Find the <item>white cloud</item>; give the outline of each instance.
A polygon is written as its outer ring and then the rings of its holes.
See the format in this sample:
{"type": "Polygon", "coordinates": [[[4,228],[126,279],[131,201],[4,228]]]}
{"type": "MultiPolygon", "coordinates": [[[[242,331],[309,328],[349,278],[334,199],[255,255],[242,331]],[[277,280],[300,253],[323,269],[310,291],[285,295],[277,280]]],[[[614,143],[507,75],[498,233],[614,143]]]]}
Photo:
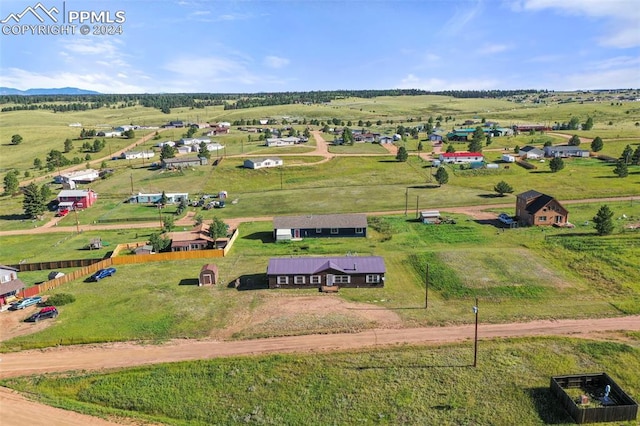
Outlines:
{"type": "Polygon", "coordinates": [[[103,93],[141,93],[148,92],[148,89],[135,84],[131,84],[131,79],[126,76],[122,76],[118,75],[114,76],[110,73],[97,72],[91,73],[59,72],[51,72],[41,73],[33,72],[17,68],[3,69],[0,75],[0,86],[13,87],[23,90],[36,87],[54,88],[65,87],[76,87],[88,90],[94,90],[103,93]]]}
{"type": "Polygon", "coordinates": [[[277,69],[282,68],[289,64],[289,59],[284,58],[276,56],[268,56],[264,58],[264,63],[267,67],[277,69]]]}
{"type": "Polygon", "coordinates": [[[613,69],[606,71],[599,71],[582,73],[569,75],[563,81],[563,86],[565,90],[584,90],[605,89],[636,88],[640,87],[640,75],[637,68],[623,68],[613,69]]]}
{"type": "Polygon", "coordinates": [[[502,44],[487,44],[479,48],[478,53],[482,55],[488,55],[500,53],[511,49],[512,48],[508,45],[502,44]]]}
{"type": "Polygon", "coordinates": [[[635,0],[567,0],[515,0],[510,3],[514,11],[538,11],[546,9],[553,9],[568,15],[582,15],[594,18],[603,18],[608,20],[606,27],[608,34],[599,39],[600,45],[621,48],[628,48],[640,45],[640,31],[637,26],[640,21],[640,8],[635,0]]]}
{"type": "Polygon", "coordinates": [[[68,41],[65,40],[62,44],[61,48],[76,55],[97,55],[111,57],[118,56],[120,53],[117,44],[121,44],[115,39],[111,39],[107,40],[96,37],[89,37],[87,38],[79,38],[68,41]]]}
{"type": "Polygon", "coordinates": [[[418,89],[434,91],[451,90],[487,90],[500,88],[500,81],[495,79],[476,79],[454,80],[448,80],[437,78],[420,78],[413,74],[409,74],[403,79],[401,81],[398,87],[402,89],[418,89]]]}
{"type": "Polygon", "coordinates": [[[454,15],[441,27],[443,27],[442,34],[449,36],[455,35],[462,31],[466,26],[470,22],[481,12],[483,7],[482,0],[476,0],[472,2],[455,2],[456,8],[454,15]]]}

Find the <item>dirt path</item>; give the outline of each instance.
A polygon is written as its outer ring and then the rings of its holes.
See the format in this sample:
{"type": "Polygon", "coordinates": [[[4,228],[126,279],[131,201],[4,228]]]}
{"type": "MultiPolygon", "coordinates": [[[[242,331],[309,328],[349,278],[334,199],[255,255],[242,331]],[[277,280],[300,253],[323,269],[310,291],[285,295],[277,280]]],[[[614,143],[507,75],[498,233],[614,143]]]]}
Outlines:
{"type": "MultiPolygon", "coordinates": [[[[473,337],[473,324],[452,326],[399,329],[373,329],[357,333],[294,336],[237,341],[197,340],[176,340],[160,345],[141,345],[127,342],[99,345],[88,345],[61,347],[2,354],[0,361],[0,377],[4,378],[23,375],[74,370],[102,370],[160,363],[245,355],[256,355],[274,353],[308,353],[405,344],[436,344],[465,341],[473,337]]],[[[479,339],[504,338],[527,336],[557,336],[590,337],[596,332],[624,330],[640,331],[640,315],[617,318],[550,320],[521,323],[491,324],[479,324],[479,339]]]]}

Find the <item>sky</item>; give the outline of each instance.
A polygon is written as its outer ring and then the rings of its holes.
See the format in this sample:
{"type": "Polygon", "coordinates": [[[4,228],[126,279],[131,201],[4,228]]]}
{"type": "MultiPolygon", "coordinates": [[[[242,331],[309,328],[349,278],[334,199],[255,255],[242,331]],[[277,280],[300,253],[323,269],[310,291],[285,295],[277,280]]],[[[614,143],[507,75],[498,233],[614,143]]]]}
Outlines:
{"type": "Polygon", "coordinates": [[[389,89],[457,90],[526,89],[576,90],[640,88],[640,4],[635,0],[218,0],[212,1],[170,0],[4,0],[0,1],[0,86],[20,89],[74,87],[106,93],[246,93],[299,91],[389,89]],[[90,34],[80,34],[83,24],[90,34]],[[104,30],[116,34],[92,34],[104,30]],[[46,32],[38,34],[37,24],[46,32]]]}

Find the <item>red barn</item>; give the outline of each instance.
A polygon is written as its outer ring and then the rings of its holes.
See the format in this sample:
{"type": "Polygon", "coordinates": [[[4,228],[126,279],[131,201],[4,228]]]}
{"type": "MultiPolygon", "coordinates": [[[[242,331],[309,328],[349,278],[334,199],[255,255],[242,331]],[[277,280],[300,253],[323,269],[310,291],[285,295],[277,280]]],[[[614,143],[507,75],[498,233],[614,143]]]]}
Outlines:
{"type": "Polygon", "coordinates": [[[98,195],[93,190],[89,189],[90,190],[63,190],[58,194],[57,198],[59,205],[63,203],[75,209],[82,209],[87,208],[94,204],[97,199],[98,195]]]}

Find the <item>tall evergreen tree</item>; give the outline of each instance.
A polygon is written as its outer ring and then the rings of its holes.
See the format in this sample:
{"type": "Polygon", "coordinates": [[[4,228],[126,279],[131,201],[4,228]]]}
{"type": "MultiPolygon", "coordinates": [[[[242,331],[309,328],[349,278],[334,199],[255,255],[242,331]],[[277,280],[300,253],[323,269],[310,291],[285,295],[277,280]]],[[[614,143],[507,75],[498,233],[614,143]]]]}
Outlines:
{"type": "Polygon", "coordinates": [[[550,159],[549,165],[551,172],[555,173],[563,169],[565,165],[563,159],[559,157],[554,157],[551,161],[550,159]]]}
{"type": "Polygon", "coordinates": [[[468,149],[469,152],[482,152],[483,143],[486,139],[486,137],[482,128],[483,127],[477,126],[472,135],[472,140],[469,142],[468,149]]]}
{"type": "Polygon", "coordinates": [[[631,160],[631,164],[636,165],[640,165],[640,145],[639,145],[632,156],[631,160]]]}
{"type": "Polygon", "coordinates": [[[449,176],[445,168],[443,167],[439,167],[436,172],[435,177],[436,180],[441,187],[444,184],[448,183],[449,176]]]}
{"type": "Polygon", "coordinates": [[[573,135],[570,139],[568,143],[568,145],[573,146],[579,146],[581,142],[580,137],[577,135],[573,135]]]}
{"type": "Polygon", "coordinates": [[[42,197],[42,193],[40,188],[33,182],[24,188],[24,193],[23,206],[24,212],[27,216],[31,218],[36,219],[43,214],[46,210],[46,203],[42,197]]]}
{"type": "Polygon", "coordinates": [[[617,175],[619,177],[623,178],[628,176],[628,167],[626,163],[621,159],[617,161],[616,166],[613,171],[613,173],[617,175]]]}
{"type": "Polygon", "coordinates": [[[631,163],[631,161],[633,154],[633,150],[630,145],[627,145],[624,149],[620,157],[620,161],[621,159],[627,165],[631,163]]]}
{"type": "Polygon", "coordinates": [[[12,195],[18,192],[19,187],[18,172],[17,170],[10,170],[4,177],[4,193],[8,195],[12,195]]]}
{"type": "Polygon", "coordinates": [[[498,193],[500,196],[504,196],[505,193],[513,193],[514,189],[508,183],[504,181],[500,181],[499,183],[494,186],[494,191],[498,193]]]}
{"type": "Polygon", "coordinates": [[[406,162],[408,158],[408,153],[405,147],[404,146],[400,146],[397,152],[396,159],[396,160],[402,162],[406,162]]]}
{"type": "Polygon", "coordinates": [[[603,205],[592,219],[595,224],[595,228],[599,236],[600,235],[608,235],[612,233],[614,229],[613,216],[614,214],[608,206],[609,205],[603,205]]]}
{"type": "Polygon", "coordinates": [[[604,144],[602,140],[598,135],[591,143],[591,150],[595,152],[598,152],[602,150],[604,146],[604,144]]]}

